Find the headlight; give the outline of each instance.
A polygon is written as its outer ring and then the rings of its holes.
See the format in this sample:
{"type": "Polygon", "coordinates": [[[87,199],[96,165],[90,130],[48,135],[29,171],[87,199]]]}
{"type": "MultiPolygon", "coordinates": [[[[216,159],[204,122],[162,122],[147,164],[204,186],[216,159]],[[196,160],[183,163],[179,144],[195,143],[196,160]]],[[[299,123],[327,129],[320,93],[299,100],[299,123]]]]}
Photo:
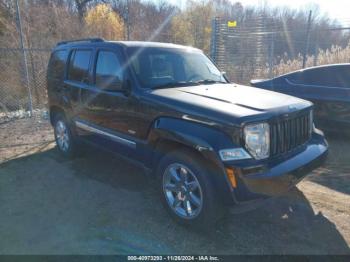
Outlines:
{"type": "Polygon", "coordinates": [[[264,159],[268,157],[269,157],[270,143],[270,135],[269,124],[265,123],[259,123],[261,124],[257,124],[247,125],[244,129],[245,148],[253,155],[255,159],[264,159]]]}

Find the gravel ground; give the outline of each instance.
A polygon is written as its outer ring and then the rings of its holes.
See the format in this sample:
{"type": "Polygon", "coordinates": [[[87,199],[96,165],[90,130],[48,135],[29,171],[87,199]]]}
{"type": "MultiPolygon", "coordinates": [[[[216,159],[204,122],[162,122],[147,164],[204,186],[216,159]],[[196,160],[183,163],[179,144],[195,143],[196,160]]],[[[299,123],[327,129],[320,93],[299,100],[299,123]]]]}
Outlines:
{"type": "Polygon", "coordinates": [[[350,159],[349,154],[350,140],[330,139],[330,157],[325,167],[316,171],[286,195],[270,202],[263,207],[243,214],[229,215],[216,226],[203,233],[194,232],[174,224],[160,204],[152,181],[147,179],[139,169],[122,160],[94,148],[87,147],[83,156],[72,160],[63,158],[57,151],[53,142],[53,131],[47,122],[36,119],[21,119],[14,121],[3,121],[0,125],[0,254],[151,254],[326,254],[350,254],[350,159]]]}

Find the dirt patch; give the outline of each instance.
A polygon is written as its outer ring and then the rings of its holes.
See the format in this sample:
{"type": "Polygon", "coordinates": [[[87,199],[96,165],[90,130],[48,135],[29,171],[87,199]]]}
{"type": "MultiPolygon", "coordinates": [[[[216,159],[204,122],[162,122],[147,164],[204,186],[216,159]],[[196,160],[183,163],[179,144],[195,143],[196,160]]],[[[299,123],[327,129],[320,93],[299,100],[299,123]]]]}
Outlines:
{"type": "Polygon", "coordinates": [[[84,156],[71,160],[61,157],[55,147],[51,128],[47,121],[36,119],[21,119],[2,123],[0,127],[0,197],[2,206],[0,220],[0,254],[120,254],[141,253],[172,254],[176,253],[193,254],[350,254],[350,183],[349,152],[350,140],[341,141],[334,138],[330,139],[331,153],[326,166],[311,175],[285,196],[274,200],[262,208],[247,213],[236,215],[229,215],[216,226],[205,233],[194,232],[174,224],[160,204],[151,180],[147,180],[140,170],[124,161],[94,148],[87,148],[84,156]]]}
{"type": "MultiPolygon", "coordinates": [[[[45,150],[49,148],[49,144],[53,142],[54,138],[52,129],[47,120],[46,120],[40,116],[42,115],[38,115],[31,118],[13,119],[0,118],[0,163],[13,159],[39,152],[45,150]]],[[[51,145],[52,148],[55,145],[51,145]]]]}

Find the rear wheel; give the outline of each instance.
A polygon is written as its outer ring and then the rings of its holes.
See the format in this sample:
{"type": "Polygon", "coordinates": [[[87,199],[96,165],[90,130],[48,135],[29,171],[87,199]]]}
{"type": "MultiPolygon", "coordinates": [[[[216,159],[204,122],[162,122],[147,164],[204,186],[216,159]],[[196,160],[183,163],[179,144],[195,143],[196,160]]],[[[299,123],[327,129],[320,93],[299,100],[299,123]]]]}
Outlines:
{"type": "Polygon", "coordinates": [[[55,142],[56,140],[57,147],[62,154],[66,156],[70,157],[74,155],[76,151],[76,139],[73,135],[69,124],[65,117],[61,114],[57,114],[54,119],[54,128],[55,142]]]}
{"type": "Polygon", "coordinates": [[[162,202],[172,217],[179,223],[197,228],[202,228],[214,223],[223,215],[223,208],[215,192],[213,184],[210,178],[211,174],[209,169],[203,158],[188,150],[178,150],[170,153],[163,158],[160,163],[157,171],[160,183],[161,194],[162,202]]]}

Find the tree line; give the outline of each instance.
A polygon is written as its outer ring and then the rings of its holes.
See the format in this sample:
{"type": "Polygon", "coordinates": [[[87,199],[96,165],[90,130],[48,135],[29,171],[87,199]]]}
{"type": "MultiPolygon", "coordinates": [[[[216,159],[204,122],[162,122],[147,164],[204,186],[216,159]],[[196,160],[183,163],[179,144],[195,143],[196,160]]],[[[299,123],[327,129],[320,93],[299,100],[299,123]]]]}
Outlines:
{"type": "MultiPolygon", "coordinates": [[[[288,54],[295,57],[302,52],[305,46],[305,31],[307,26],[309,10],[297,10],[284,7],[270,8],[266,6],[243,6],[240,2],[233,3],[228,0],[187,0],[181,8],[164,1],[157,2],[137,0],[32,0],[24,1],[19,0],[25,37],[27,47],[40,48],[52,48],[57,41],[93,36],[102,37],[109,40],[126,40],[129,35],[130,40],[171,42],[195,46],[209,53],[211,33],[211,22],[214,17],[219,17],[237,21],[237,29],[248,35],[258,30],[263,31],[282,31],[276,36],[274,50],[276,55],[288,54]]],[[[339,22],[321,14],[317,6],[310,6],[313,12],[310,41],[310,53],[318,48],[326,49],[334,45],[346,46],[349,40],[349,34],[342,31],[328,31],[327,29],[335,28],[340,26],[339,22]]],[[[5,47],[18,47],[18,33],[16,27],[16,11],[13,0],[0,0],[0,46],[5,47]]],[[[235,39],[237,43],[247,41],[243,39],[235,39]]]]}

